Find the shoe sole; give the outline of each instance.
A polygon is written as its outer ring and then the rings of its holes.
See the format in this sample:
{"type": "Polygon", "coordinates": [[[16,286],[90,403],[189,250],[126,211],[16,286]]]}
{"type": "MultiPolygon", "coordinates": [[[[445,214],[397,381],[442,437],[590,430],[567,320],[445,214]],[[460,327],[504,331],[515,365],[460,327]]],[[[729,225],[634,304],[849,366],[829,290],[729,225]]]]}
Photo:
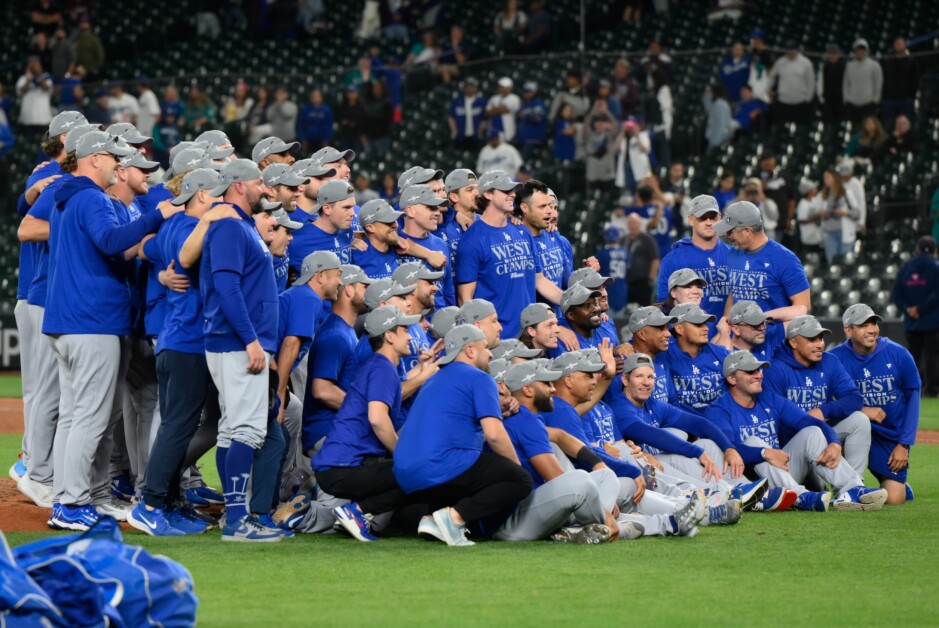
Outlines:
{"type": "Polygon", "coordinates": [[[443,538],[442,540],[449,546],[468,546],[475,545],[475,543],[464,538],[460,539],[454,539],[449,536],[447,529],[447,523],[449,522],[443,520],[444,514],[440,511],[435,511],[432,516],[443,538]],[[438,512],[440,516],[438,519],[438,512]]]}
{"type": "Polygon", "coordinates": [[[44,499],[41,497],[34,494],[31,487],[32,481],[27,479],[29,477],[24,475],[21,479],[17,481],[17,488],[23,495],[27,497],[37,506],[41,508],[52,509],[53,498],[51,489],[48,499],[44,499]]]}
{"type": "Polygon", "coordinates": [[[227,542],[279,542],[284,538],[282,535],[260,538],[249,538],[242,536],[228,535],[222,534],[222,541],[227,542]]]}
{"type": "Polygon", "coordinates": [[[295,497],[284,504],[280,505],[275,511],[272,516],[272,520],[279,525],[283,525],[297,516],[305,513],[309,509],[312,500],[304,498],[295,497]],[[297,504],[293,502],[300,500],[297,504]]]}
{"type": "Polygon", "coordinates": [[[778,504],[774,510],[780,512],[790,509],[795,503],[798,498],[798,494],[794,491],[790,490],[785,490],[778,504]]]}
{"type": "Polygon", "coordinates": [[[17,482],[26,475],[20,475],[16,470],[16,464],[12,465],[8,471],[9,477],[15,482],[17,482]]]}
{"type": "Polygon", "coordinates": [[[842,511],[873,511],[881,509],[886,500],[886,496],[882,494],[871,494],[861,497],[861,500],[868,499],[868,501],[854,502],[834,502],[831,507],[835,510],[842,511]]]}
{"type": "Polygon", "coordinates": [[[645,533],[645,529],[642,525],[629,521],[631,522],[620,523],[619,526],[618,540],[634,540],[642,537],[645,533]]]}
{"type": "Polygon", "coordinates": [[[439,531],[435,523],[427,524],[419,525],[417,532],[418,536],[428,541],[435,541],[446,542],[439,531]]]}
{"type": "Polygon", "coordinates": [[[51,526],[55,529],[84,532],[90,530],[91,526],[82,523],[74,522],[76,523],[69,522],[59,519],[54,519],[47,522],[54,524],[51,526]]]}
{"type": "Polygon", "coordinates": [[[370,539],[365,537],[354,519],[349,519],[344,510],[338,508],[334,510],[334,515],[338,523],[342,526],[343,530],[349,534],[354,538],[362,542],[374,542],[378,540],[377,538],[370,539]]]}
{"type": "Polygon", "coordinates": [[[740,499],[742,507],[744,511],[750,511],[763,497],[769,489],[768,482],[763,482],[763,483],[747,495],[741,495],[740,499]]]}

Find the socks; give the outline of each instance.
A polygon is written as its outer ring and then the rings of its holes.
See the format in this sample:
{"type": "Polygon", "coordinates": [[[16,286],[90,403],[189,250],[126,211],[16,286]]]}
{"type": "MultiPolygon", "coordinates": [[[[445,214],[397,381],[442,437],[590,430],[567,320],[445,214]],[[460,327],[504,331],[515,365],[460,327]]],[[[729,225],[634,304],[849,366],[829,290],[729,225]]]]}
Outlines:
{"type": "Polygon", "coordinates": [[[254,451],[249,445],[235,441],[230,444],[225,461],[225,467],[227,483],[225,492],[226,510],[227,521],[231,524],[249,515],[247,508],[247,495],[250,484],[252,467],[254,458],[254,451]]]}
{"type": "Polygon", "coordinates": [[[216,450],[216,464],[219,477],[222,484],[222,491],[224,495],[230,492],[225,463],[229,449],[218,446],[216,450]]]}

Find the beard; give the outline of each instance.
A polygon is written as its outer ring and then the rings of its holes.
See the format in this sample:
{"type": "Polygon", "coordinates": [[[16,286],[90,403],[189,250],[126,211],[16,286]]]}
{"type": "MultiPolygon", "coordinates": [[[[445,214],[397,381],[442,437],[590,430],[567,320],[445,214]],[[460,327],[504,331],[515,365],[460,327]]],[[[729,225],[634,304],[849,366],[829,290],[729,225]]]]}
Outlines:
{"type": "Polygon", "coordinates": [[[539,412],[551,412],[554,408],[553,399],[551,395],[543,394],[539,392],[535,394],[534,401],[535,408],[539,412]]]}

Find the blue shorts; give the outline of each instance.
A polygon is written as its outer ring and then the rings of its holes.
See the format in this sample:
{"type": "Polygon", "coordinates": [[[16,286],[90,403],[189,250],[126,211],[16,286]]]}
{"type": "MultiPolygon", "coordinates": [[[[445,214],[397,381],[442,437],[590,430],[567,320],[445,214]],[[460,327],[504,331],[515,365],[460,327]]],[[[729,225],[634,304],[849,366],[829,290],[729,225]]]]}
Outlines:
{"type": "Polygon", "coordinates": [[[869,458],[869,468],[871,472],[879,481],[890,480],[905,484],[907,481],[908,466],[898,473],[891,471],[888,464],[890,456],[898,443],[893,441],[887,440],[880,437],[873,431],[872,436],[869,458]]]}

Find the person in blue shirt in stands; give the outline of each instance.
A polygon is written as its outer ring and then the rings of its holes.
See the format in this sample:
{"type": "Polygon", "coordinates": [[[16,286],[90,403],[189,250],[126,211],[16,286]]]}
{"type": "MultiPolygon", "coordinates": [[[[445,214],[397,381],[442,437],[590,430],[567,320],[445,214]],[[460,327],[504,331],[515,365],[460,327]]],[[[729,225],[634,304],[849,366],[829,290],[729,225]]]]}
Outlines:
{"type": "Polygon", "coordinates": [[[868,467],[888,494],[886,504],[900,504],[913,499],[913,493],[907,480],[911,447],[915,442],[920,412],[920,396],[921,382],[910,352],[899,344],[880,336],[879,322],[883,319],[865,304],[854,304],[844,311],[842,318],[847,341],[830,351],[842,364],[859,389],[864,400],[862,411],[870,418],[872,439],[868,467]]]}
{"type": "Polygon", "coordinates": [[[485,100],[478,92],[478,82],[474,77],[469,77],[464,80],[463,93],[452,100],[448,108],[448,121],[451,139],[458,149],[466,151],[478,151],[484,126],[485,100]]]}
{"type": "Polygon", "coordinates": [[[654,188],[644,181],[637,189],[635,204],[625,209],[627,215],[635,213],[640,217],[643,229],[655,240],[660,253],[671,250],[672,242],[672,212],[666,208],[661,196],[657,199],[654,188]]]}
{"type": "Polygon", "coordinates": [[[721,371],[723,360],[729,351],[725,348],[708,341],[708,322],[714,322],[714,316],[709,314],[693,303],[684,303],[673,308],[669,314],[676,318],[673,328],[673,341],[665,353],[657,357],[666,367],[674,387],[674,396],[669,398],[669,402],[687,412],[701,415],[710,403],[723,394],[724,390],[721,371]]]}
{"type": "Polygon", "coordinates": [[[309,153],[320,149],[329,143],[333,136],[334,115],[331,108],[323,100],[321,89],[315,88],[310,93],[310,102],[301,108],[297,120],[297,139],[302,143],[304,152],[309,153]]]}
{"type": "Polygon", "coordinates": [[[623,237],[622,231],[613,225],[604,230],[603,235],[605,246],[596,252],[595,256],[600,266],[599,273],[613,279],[607,287],[607,291],[609,306],[609,316],[614,317],[624,316],[628,300],[628,285],[626,280],[629,257],[628,250],[622,245],[623,237]]]}
{"type": "Polygon", "coordinates": [[[939,396],[939,262],[937,258],[937,241],[930,236],[922,236],[916,245],[916,255],[901,267],[893,287],[892,299],[903,314],[903,325],[908,347],[918,367],[926,396],[939,396]]]}
{"type": "Polygon", "coordinates": [[[527,81],[523,84],[521,105],[516,114],[517,128],[515,143],[523,153],[528,149],[539,149],[545,145],[547,138],[547,118],[548,110],[543,100],[537,96],[537,84],[533,81],[527,81]]]}

